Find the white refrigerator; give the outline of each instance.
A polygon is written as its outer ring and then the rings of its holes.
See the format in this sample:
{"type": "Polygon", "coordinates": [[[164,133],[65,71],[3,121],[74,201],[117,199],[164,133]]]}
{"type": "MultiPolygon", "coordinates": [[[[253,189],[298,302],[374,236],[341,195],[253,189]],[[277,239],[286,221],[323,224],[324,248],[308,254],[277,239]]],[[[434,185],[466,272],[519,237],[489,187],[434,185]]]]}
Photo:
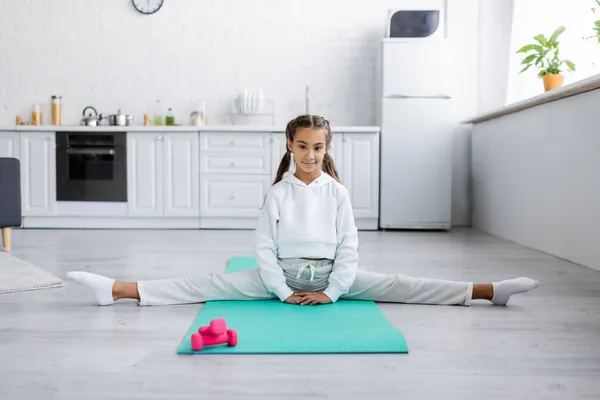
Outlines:
{"type": "Polygon", "coordinates": [[[380,229],[407,229],[448,230],[451,226],[452,132],[456,124],[456,103],[453,97],[455,88],[453,70],[455,63],[451,41],[446,37],[433,39],[407,39],[383,38],[381,126],[380,215],[380,229]]]}

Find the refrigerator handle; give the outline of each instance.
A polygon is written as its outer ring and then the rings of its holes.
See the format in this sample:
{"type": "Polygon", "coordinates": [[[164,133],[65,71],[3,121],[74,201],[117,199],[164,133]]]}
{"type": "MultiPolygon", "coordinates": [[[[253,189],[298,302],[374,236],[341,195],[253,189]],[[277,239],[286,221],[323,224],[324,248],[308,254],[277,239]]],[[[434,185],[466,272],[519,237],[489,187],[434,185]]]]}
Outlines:
{"type": "Polygon", "coordinates": [[[440,95],[420,96],[415,96],[407,95],[396,94],[392,95],[384,96],[384,98],[397,99],[450,99],[453,97],[446,95],[440,95]]]}

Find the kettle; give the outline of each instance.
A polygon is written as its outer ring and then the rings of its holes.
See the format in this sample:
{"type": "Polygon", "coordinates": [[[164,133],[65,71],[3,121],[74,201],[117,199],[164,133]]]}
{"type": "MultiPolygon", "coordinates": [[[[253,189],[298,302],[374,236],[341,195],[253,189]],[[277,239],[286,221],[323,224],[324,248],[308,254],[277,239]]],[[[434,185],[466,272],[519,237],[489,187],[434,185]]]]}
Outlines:
{"type": "Polygon", "coordinates": [[[99,124],[100,119],[97,112],[95,108],[91,106],[88,106],[82,111],[83,117],[80,122],[80,125],[91,126],[98,126],[99,124]],[[94,115],[92,115],[91,111],[87,116],[85,112],[89,109],[93,110],[94,115]]]}

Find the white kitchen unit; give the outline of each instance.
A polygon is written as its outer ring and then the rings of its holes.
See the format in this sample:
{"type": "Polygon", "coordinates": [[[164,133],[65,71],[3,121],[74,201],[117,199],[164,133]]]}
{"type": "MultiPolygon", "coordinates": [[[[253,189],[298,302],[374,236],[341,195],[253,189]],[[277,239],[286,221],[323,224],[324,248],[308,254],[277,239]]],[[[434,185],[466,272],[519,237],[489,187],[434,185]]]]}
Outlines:
{"type": "Polygon", "coordinates": [[[163,152],[163,137],[160,133],[156,134],[130,133],[127,137],[127,153],[128,209],[130,217],[160,217],[164,215],[164,200],[163,152]]]}
{"type": "Polygon", "coordinates": [[[199,167],[198,132],[180,132],[172,133],[168,132],[148,133],[132,132],[127,134],[128,217],[133,218],[148,218],[147,223],[153,225],[169,226],[175,228],[190,228],[199,227],[199,188],[198,173],[199,167]],[[160,222],[152,221],[152,218],[161,218],[160,222]]]}
{"type": "Polygon", "coordinates": [[[359,229],[370,229],[377,230],[378,225],[379,209],[379,136],[374,134],[344,133],[343,138],[343,152],[340,171],[342,181],[349,191],[356,223],[359,229]]]}
{"type": "Polygon", "coordinates": [[[211,228],[254,229],[262,204],[272,182],[272,145],[270,132],[217,132],[209,131],[200,133],[200,228],[211,228]]]}
{"type": "MultiPolygon", "coordinates": [[[[345,182],[343,167],[344,145],[344,140],[345,134],[341,132],[333,134],[332,140],[330,148],[330,155],[333,159],[340,178],[342,182],[345,182]]],[[[378,135],[371,135],[369,136],[374,136],[378,138],[378,135]]],[[[379,159],[379,154],[377,154],[377,159],[379,159]]]]}
{"type": "Polygon", "coordinates": [[[21,132],[20,137],[22,200],[22,211],[25,225],[28,217],[47,217],[56,216],[57,212],[56,191],[56,171],[55,136],[54,132],[21,132]]]}
{"type": "Polygon", "coordinates": [[[23,220],[23,226],[26,226],[27,221],[32,218],[42,218],[46,217],[55,218],[57,210],[56,201],[55,137],[54,132],[32,132],[0,131],[0,157],[8,157],[20,159],[21,181],[21,196],[23,220]]]}
{"type": "MultiPolygon", "coordinates": [[[[285,152],[285,134],[278,130],[254,127],[224,126],[198,128],[182,127],[157,129],[158,127],[134,127],[130,128],[102,127],[103,131],[126,132],[127,201],[103,202],[99,201],[57,202],[56,133],[51,127],[32,127],[0,131],[0,155],[15,155],[21,159],[24,222],[22,227],[51,228],[79,228],[214,229],[254,229],[265,197],[273,182],[282,156],[285,152]]],[[[349,191],[358,228],[362,230],[378,230],[379,206],[379,157],[380,139],[378,127],[349,127],[335,130],[330,153],[335,162],[340,178],[349,191]]],[[[95,127],[62,127],[61,131],[77,132],[98,131],[95,127]]]]}
{"type": "Polygon", "coordinates": [[[0,157],[15,158],[20,159],[20,135],[18,132],[4,131],[0,131],[0,157]]]}
{"type": "Polygon", "coordinates": [[[278,169],[282,159],[287,150],[287,146],[286,142],[285,133],[272,133],[270,138],[271,144],[271,179],[272,183],[276,178],[278,169]]]}
{"type": "Polygon", "coordinates": [[[167,217],[199,217],[199,182],[198,178],[199,174],[199,140],[197,131],[188,133],[165,133],[163,142],[164,188],[165,195],[164,200],[164,215],[167,217]]]}

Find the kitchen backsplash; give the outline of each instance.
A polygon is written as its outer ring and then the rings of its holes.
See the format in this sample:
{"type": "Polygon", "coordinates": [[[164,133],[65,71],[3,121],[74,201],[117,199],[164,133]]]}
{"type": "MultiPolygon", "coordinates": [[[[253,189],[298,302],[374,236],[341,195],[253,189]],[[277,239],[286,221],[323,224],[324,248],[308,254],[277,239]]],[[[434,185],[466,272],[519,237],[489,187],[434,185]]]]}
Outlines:
{"type": "MultiPolygon", "coordinates": [[[[245,87],[263,87],[265,97],[274,100],[275,124],[281,124],[305,110],[305,87],[309,86],[309,111],[322,114],[338,125],[377,125],[380,49],[387,10],[398,4],[392,0],[347,2],[342,0],[317,1],[242,0],[166,1],[159,12],[150,16],[139,14],[128,0],[81,1],[77,0],[0,0],[0,125],[14,124],[17,113],[29,121],[35,103],[41,103],[44,125],[50,122],[50,95],[62,95],[64,124],[78,124],[85,106],[92,105],[101,113],[114,114],[120,109],[124,113],[134,115],[134,124],[143,124],[143,113],[153,114],[157,99],[165,110],[172,108],[178,123],[189,124],[189,116],[201,100],[205,100],[209,124],[230,123],[230,105],[245,87]]],[[[455,5],[456,12],[467,12],[473,1],[455,5]]],[[[459,36],[472,34],[472,30],[457,27],[459,36]]]]}

